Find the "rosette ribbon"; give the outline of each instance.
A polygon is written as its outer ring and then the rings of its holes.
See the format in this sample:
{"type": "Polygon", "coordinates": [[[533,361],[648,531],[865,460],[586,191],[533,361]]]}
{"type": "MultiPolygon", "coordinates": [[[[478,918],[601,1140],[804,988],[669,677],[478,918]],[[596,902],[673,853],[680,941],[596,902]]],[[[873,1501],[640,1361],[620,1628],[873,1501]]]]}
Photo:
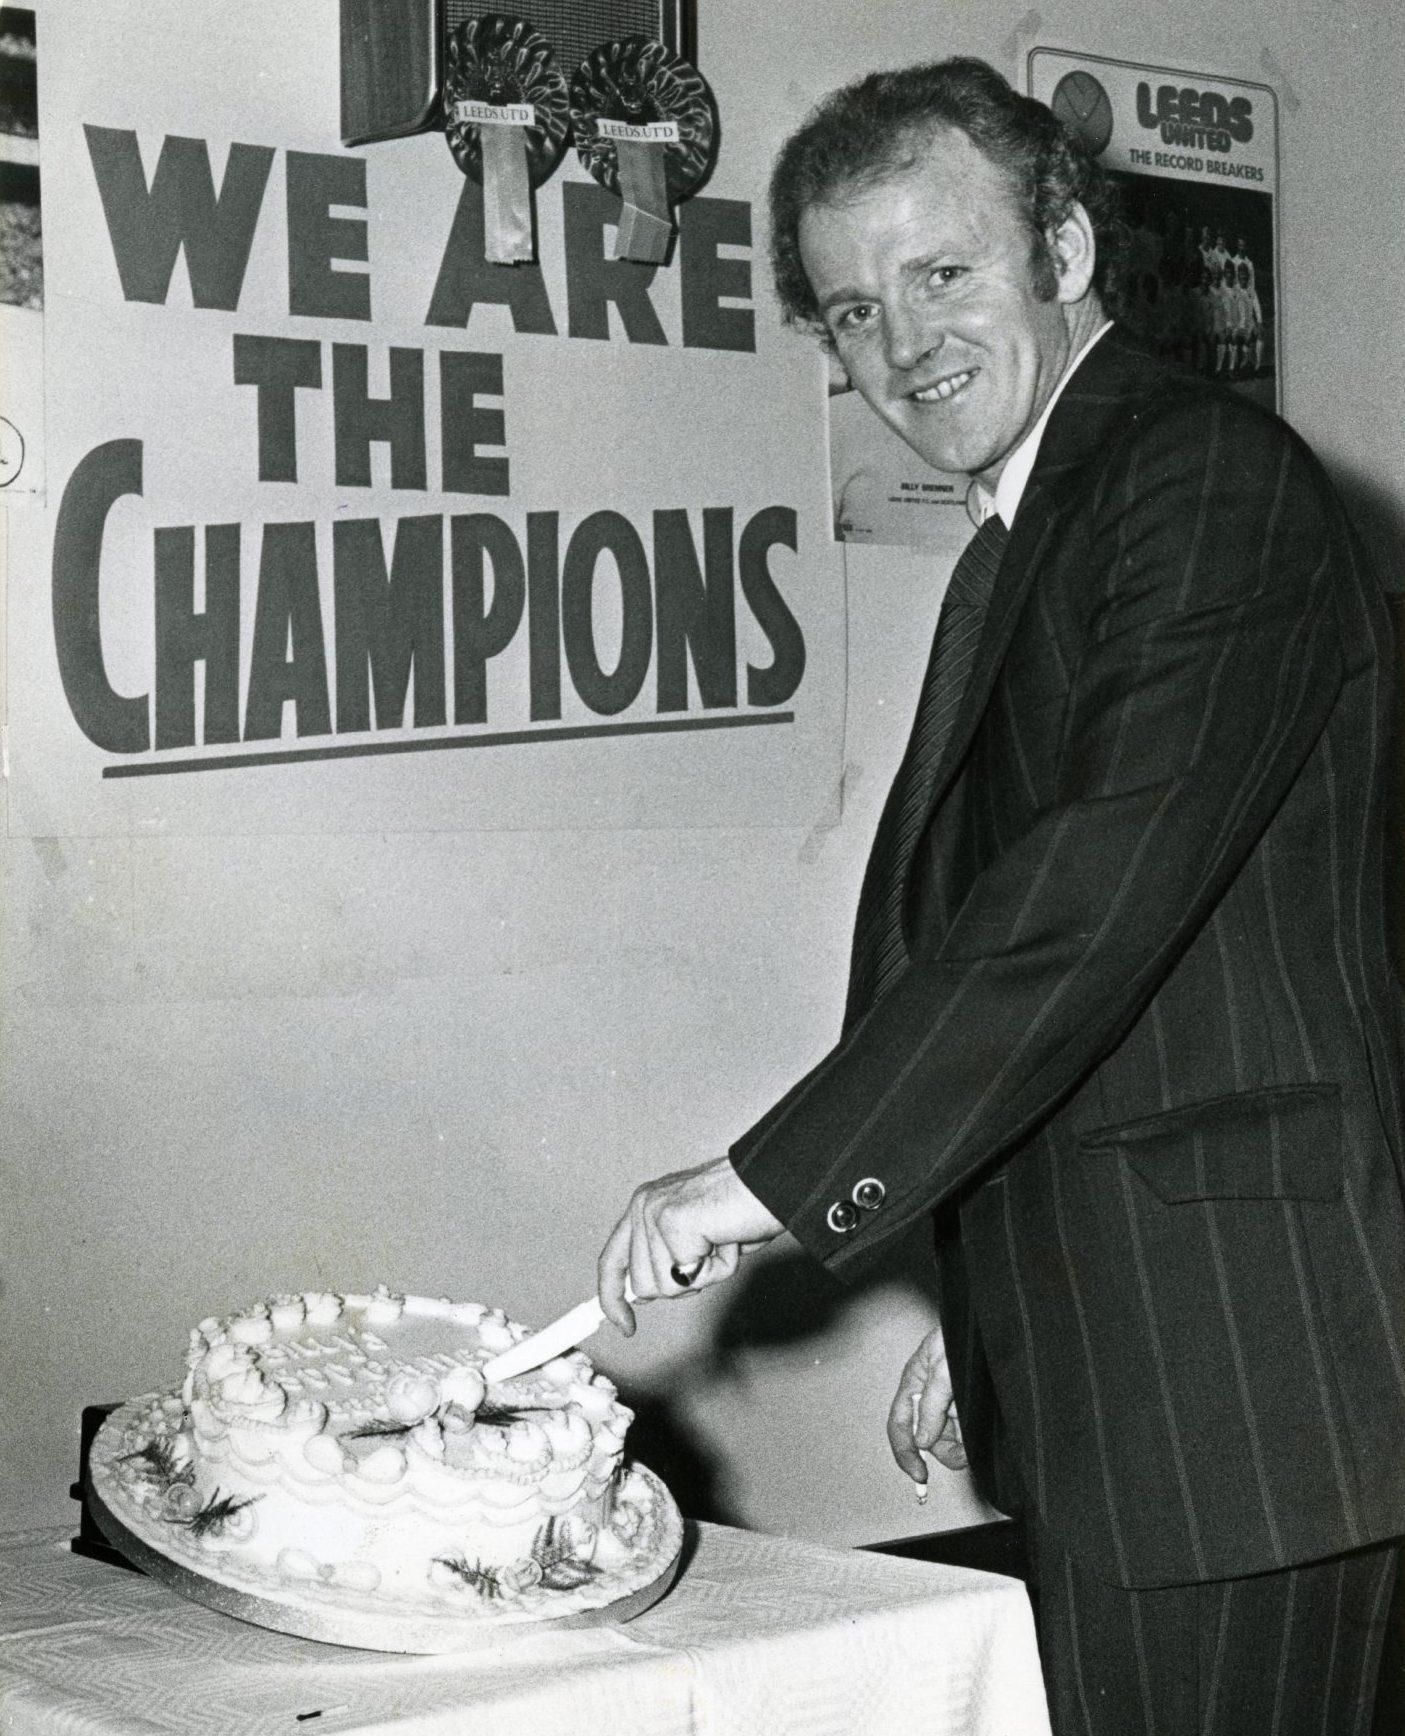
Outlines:
{"type": "Polygon", "coordinates": [[[579,158],[594,178],[623,200],[614,257],[657,265],[665,259],[673,232],[672,206],[698,188],[711,168],[717,136],[716,108],[711,91],[699,73],[664,44],[645,37],[630,37],[597,46],[579,66],[571,85],[570,112],[579,158]]]}
{"type": "Polygon", "coordinates": [[[511,264],[530,261],[535,257],[531,189],[551,176],[564,151],[569,124],[569,97],[548,42],[526,21],[504,14],[488,14],[462,22],[450,37],[443,98],[446,138],[461,169],[484,186],[485,257],[492,263],[511,264]]]}

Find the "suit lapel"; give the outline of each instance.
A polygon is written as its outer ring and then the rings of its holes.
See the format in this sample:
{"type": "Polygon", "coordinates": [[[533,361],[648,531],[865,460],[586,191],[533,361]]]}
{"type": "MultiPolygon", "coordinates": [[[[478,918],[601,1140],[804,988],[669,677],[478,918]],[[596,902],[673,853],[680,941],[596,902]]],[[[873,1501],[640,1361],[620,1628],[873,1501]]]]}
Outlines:
{"type": "Polygon", "coordinates": [[[1114,328],[1094,346],[1065,388],[1050,417],[1000,565],[968,682],[936,773],[928,815],[943,801],[989,702],[993,687],[1051,534],[1065,514],[1082,501],[1077,477],[1128,413],[1130,404],[1142,396],[1166,370],[1114,328]]]}

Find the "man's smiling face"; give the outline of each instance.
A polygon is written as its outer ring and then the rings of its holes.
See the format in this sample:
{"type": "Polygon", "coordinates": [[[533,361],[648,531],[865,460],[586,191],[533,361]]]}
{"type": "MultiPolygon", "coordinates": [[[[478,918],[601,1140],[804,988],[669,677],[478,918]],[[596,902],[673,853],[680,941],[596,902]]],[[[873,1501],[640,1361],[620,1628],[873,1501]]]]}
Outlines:
{"type": "Polygon", "coordinates": [[[1103,320],[1096,296],[1089,293],[1094,244],[1081,206],[1054,237],[1054,294],[1046,300],[1037,291],[1032,239],[1004,174],[960,131],[942,129],[917,146],[913,165],[849,191],[841,201],[808,206],[798,227],[801,257],[827,330],[850,379],[876,413],[927,462],[941,471],[969,473],[993,488],[1007,458],[1041,415],[1073,352],[1103,320]]]}

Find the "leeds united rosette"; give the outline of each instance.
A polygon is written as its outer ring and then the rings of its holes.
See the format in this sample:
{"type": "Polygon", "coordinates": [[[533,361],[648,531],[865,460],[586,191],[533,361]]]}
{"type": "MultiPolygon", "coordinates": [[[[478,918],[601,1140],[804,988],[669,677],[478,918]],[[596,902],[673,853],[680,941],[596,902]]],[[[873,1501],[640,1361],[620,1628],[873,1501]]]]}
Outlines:
{"type": "Polygon", "coordinates": [[[443,99],[447,142],[461,169],[484,186],[485,255],[490,262],[509,264],[534,258],[530,189],[549,178],[564,152],[569,125],[569,93],[546,40],[524,20],[501,13],[465,20],[450,36],[443,99]]]}
{"type": "Polygon", "coordinates": [[[712,93],[700,74],[661,42],[637,35],[600,45],[584,59],[571,82],[570,109],[578,155],[594,179],[622,197],[623,205],[615,257],[657,264],[664,259],[672,233],[671,206],[697,189],[710,170],[717,138],[717,115],[712,93]]]}

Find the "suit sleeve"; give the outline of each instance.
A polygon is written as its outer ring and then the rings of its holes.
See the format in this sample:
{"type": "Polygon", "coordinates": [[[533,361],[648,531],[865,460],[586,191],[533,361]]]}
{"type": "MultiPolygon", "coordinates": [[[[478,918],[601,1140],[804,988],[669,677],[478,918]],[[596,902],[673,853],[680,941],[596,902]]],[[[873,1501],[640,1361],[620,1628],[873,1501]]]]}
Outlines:
{"type": "Polygon", "coordinates": [[[1283,425],[1228,399],[1180,404],[1144,417],[1087,480],[1092,552],[1078,586],[1084,627],[1066,709],[1053,797],[979,874],[935,950],[914,960],[886,997],[734,1147],[731,1158],[747,1183],[810,1251],[836,1271],[857,1263],[1018,1146],[1123,1038],[1209,915],[1289,791],[1322,732],[1344,680],[1333,588],[1341,556],[1336,507],[1313,459],[1283,425]],[[883,1183],[882,1206],[837,1229],[830,1215],[871,1177],[883,1183]]]}

